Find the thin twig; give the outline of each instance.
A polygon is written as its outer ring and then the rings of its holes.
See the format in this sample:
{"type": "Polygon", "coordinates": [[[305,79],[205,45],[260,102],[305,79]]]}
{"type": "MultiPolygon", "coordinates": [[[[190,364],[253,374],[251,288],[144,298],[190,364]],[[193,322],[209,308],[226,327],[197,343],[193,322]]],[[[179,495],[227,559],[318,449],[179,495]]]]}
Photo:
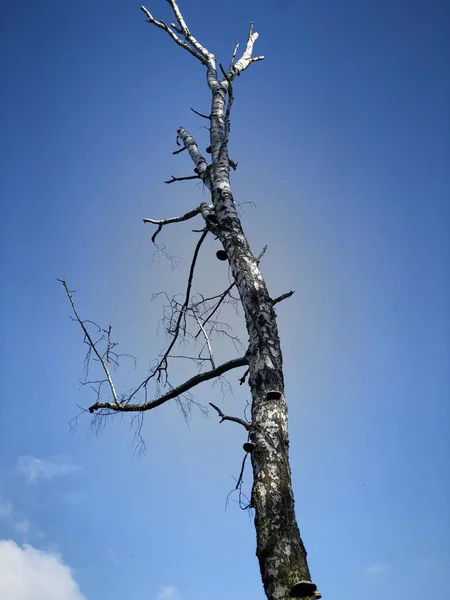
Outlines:
{"type": "Polygon", "coordinates": [[[246,458],[247,460],[248,453],[245,453],[242,463],[240,472],[235,488],[236,491],[242,484],[243,480],[243,476],[245,468],[246,458]]]}
{"type": "Polygon", "coordinates": [[[191,291],[194,272],[197,259],[200,248],[208,232],[204,230],[196,246],[191,264],[188,280],[187,288],[184,302],[180,310],[175,327],[173,331],[173,338],[166,351],[156,367],[152,371],[150,375],[139,385],[129,397],[128,402],[143,388],[145,388],[150,380],[157,375],[157,381],[160,381],[162,371],[167,371],[167,359],[179,336],[181,323],[183,316],[189,304],[190,295],[191,291]]]}
{"type": "Polygon", "coordinates": [[[202,113],[198,112],[198,111],[191,107],[191,109],[190,110],[199,116],[204,118],[208,120],[210,120],[211,117],[202,113]]]}
{"type": "Polygon", "coordinates": [[[215,368],[215,364],[210,339],[206,331],[197,314],[193,311],[194,316],[200,329],[203,334],[208,351],[212,368],[214,369],[215,368]]]}
{"type": "MultiPolygon", "coordinates": [[[[203,326],[205,326],[215,313],[216,313],[220,306],[232,289],[236,284],[236,282],[233,282],[222,294],[219,300],[211,312],[206,319],[203,320],[203,326]]],[[[200,333],[200,330],[196,335],[196,339],[200,333]]]]}
{"type": "MultiPolygon", "coordinates": [[[[113,397],[115,405],[119,408],[122,406],[119,400],[110,374],[108,365],[98,351],[96,345],[92,339],[84,323],[78,313],[74,302],[72,294],[69,289],[65,280],[57,278],[57,279],[63,286],[69,299],[73,312],[77,320],[83,331],[85,338],[88,342],[89,347],[93,350],[103,369],[113,397]]],[[[110,341],[110,334],[111,328],[108,329],[108,346],[110,341]]],[[[109,360],[109,356],[107,353],[107,361],[109,360]]]]}

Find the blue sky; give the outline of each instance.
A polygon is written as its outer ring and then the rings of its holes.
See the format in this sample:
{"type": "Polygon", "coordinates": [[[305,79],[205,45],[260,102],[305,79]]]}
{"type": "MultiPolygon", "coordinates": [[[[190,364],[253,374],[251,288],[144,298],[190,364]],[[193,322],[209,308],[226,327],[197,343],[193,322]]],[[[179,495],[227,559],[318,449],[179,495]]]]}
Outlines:
{"type": "MultiPolygon", "coordinates": [[[[327,0],[227,3],[200,0],[180,5],[193,32],[223,62],[228,61],[235,39],[244,43],[251,18],[260,34],[256,50],[267,57],[236,80],[230,150],[239,167],[232,180],[236,199],[243,204],[243,223],[255,253],[268,244],[261,266],[273,297],[294,288],[296,294],[278,307],[290,417],[291,457],[297,513],[313,576],[325,598],[337,600],[375,599],[388,590],[399,600],[419,600],[432,588],[439,595],[447,588],[450,554],[449,400],[450,396],[449,168],[450,64],[449,7],[445,2],[327,0]]],[[[155,334],[161,306],[149,301],[151,292],[183,290],[188,265],[173,273],[167,263],[154,264],[150,228],[141,217],[161,218],[186,212],[208,197],[195,181],[165,187],[167,177],[192,173],[187,156],[174,156],[176,128],[181,124],[206,146],[204,124],[188,107],[207,112],[209,99],[202,66],[143,20],[138,5],[125,1],[32,4],[26,0],[3,9],[0,35],[2,144],[1,302],[0,511],[0,595],[9,600],[121,600],[192,600],[264,597],[255,558],[253,521],[232,502],[225,511],[225,500],[241,467],[243,434],[239,427],[193,411],[188,427],[174,404],[146,415],[143,430],[147,453],[137,458],[133,448],[133,426],[127,417],[110,423],[99,435],[89,434],[90,420],[83,416],[72,434],[68,422],[93,400],[88,389],[78,390],[85,350],[57,277],[67,277],[83,316],[111,326],[121,349],[141,359],[136,371],[125,361],[117,375],[118,386],[134,386],[165,342],[155,334]]],[[[214,258],[217,243],[207,242],[199,267],[198,288],[220,290],[228,283],[226,268],[214,258]]],[[[203,385],[195,396],[200,403],[216,402],[232,414],[240,414],[250,393],[237,384],[238,373],[228,376],[236,395],[223,398],[217,386],[203,385]]],[[[161,237],[172,255],[188,258],[197,240],[190,223],[167,227],[161,237]]],[[[171,18],[164,0],[153,0],[147,7],[157,16],[171,18]]],[[[174,384],[190,375],[189,366],[173,373],[174,384]]],[[[216,352],[232,357],[232,351],[220,344],[216,352]]]]}

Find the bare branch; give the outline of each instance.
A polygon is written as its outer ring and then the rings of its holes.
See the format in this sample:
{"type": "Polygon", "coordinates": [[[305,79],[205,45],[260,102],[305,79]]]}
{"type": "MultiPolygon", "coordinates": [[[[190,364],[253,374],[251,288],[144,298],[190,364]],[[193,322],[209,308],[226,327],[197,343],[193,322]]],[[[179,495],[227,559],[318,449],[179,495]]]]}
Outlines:
{"type": "Polygon", "coordinates": [[[181,153],[187,149],[184,147],[183,147],[178,150],[172,152],[173,155],[177,155],[181,153]]]}
{"type": "MultiPolygon", "coordinates": [[[[221,295],[219,299],[219,300],[206,319],[203,320],[203,325],[204,327],[207,323],[217,311],[227,296],[236,284],[234,281],[221,295]]],[[[195,337],[197,338],[200,333],[200,330],[195,337]]]]}
{"type": "Polygon", "coordinates": [[[243,476],[245,468],[246,458],[247,460],[248,453],[245,453],[242,463],[240,472],[235,488],[235,490],[239,489],[242,484],[243,480],[243,476]]]}
{"type": "Polygon", "coordinates": [[[225,421],[231,421],[237,423],[241,425],[248,431],[249,431],[251,427],[251,423],[248,423],[242,419],[238,418],[239,417],[226,416],[221,409],[214,404],[210,402],[209,404],[216,410],[221,418],[220,423],[221,423],[225,421]]]}
{"type": "Polygon", "coordinates": [[[294,291],[290,291],[290,292],[284,294],[272,300],[272,305],[274,305],[290,297],[295,293],[294,291]]]}
{"type": "Polygon", "coordinates": [[[250,25],[246,48],[240,59],[233,65],[230,68],[228,72],[228,78],[233,79],[236,75],[240,75],[240,73],[250,66],[250,64],[263,60],[265,58],[262,56],[252,58],[253,46],[259,36],[257,32],[253,33],[253,23],[250,21],[250,25]]]}
{"type": "Polygon", "coordinates": [[[239,380],[240,385],[243,385],[245,383],[246,379],[249,374],[249,369],[247,369],[244,373],[242,377],[239,380]]]}
{"type": "Polygon", "coordinates": [[[63,279],[57,279],[63,286],[69,299],[73,312],[77,321],[82,329],[90,349],[93,351],[101,365],[110,388],[114,401],[114,405],[119,409],[122,405],[118,398],[109,370],[110,335],[111,328],[108,329],[108,343],[106,355],[106,362],[98,350],[95,343],[81,318],[78,313],[74,302],[72,294],[69,289],[65,280],[63,279]]]}
{"type": "Polygon", "coordinates": [[[229,69],[229,70],[233,67],[234,63],[234,62],[239,45],[239,43],[236,39],[235,46],[230,62],[229,69]]]}
{"type": "Polygon", "coordinates": [[[204,114],[197,111],[191,107],[191,111],[198,115],[199,116],[204,118],[208,120],[210,120],[210,116],[204,114]]]}
{"type": "Polygon", "coordinates": [[[158,225],[158,228],[152,237],[152,242],[155,243],[156,235],[162,230],[163,226],[168,224],[182,222],[190,219],[198,215],[203,209],[203,205],[200,206],[180,217],[174,217],[166,219],[160,220],[145,218],[143,220],[144,223],[149,223],[153,224],[158,225]]]}
{"type": "Polygon", "coordinates": [[[267,245],[265,245],[260,253],[256,259],[256,261],[259,265],[259,263],[267,250],[267,245]]]}
{"type": "Polygon", "coordinates": [[[173,329],[169,326],[169,332],[173,335],[172,340],[163,356],[157,365],[152,370],[150,374],[132,393],[128,398],[128,402],[139,392],[143,389],[145,389],[150,380],[156,376],[158,382],[160,381],[162,372],[167,372],[167,360],[177,340],[180,333],[181,323],[189,304],[194,272],[197,259],[200,248],[209,230],[204,230],[196,246],[191,264],[186,292],[184,301],[179,311],[176,323],[173,329]]]}
{"type": "Polygon", "coordinates": [[[210,339],[205,329],[198,316],[194,310],[194,316],[200,329],[203,334],[208,349],[209,357],[210,362],[213,369],[215,368],[215,364],[210,339]]]}
{"type": "Polygon", "coordinates": [[[197,144],[191,134],[188,133],[183,127],[179,127],[177,132],[178,136],[182,141],[184,145],[187,149],[191,158],[194,163],[197,170],[198,174],[202,179],[205,184],[210,187],[209,177],[207,177],[208,171],[208,165],[205,159],[200,152],[197,144]]]}
{"type": "Polygon", "coordinates": [[[195,48],[198,53],[204,57],[206,61],[214,60],[214,56],[205,48],[201,45],[191,33],[187,26],[175,0],[167,0],[171,6],[176,18],[179,25],[179,32],[180,30],[188,42],[195,48]]]}
{"type": "Polygon", "coordinates": [[[107,409],[116,412],[142,412],[150,410],[159,406],[172,399],[176,398],[201,383],[215,378],[232,369],[248,365],[248,360],[245,356],[240,358],[231,360],[209,371],[204,372],[194,376],[182,384],[161,395],[157,398],[148,402],[137,404],[122,404],[118,405],[114,403],[97,402],[89,408],[89,412],[93,413],[98,410],[103,409],[107,409]]]}
{"type": "Polygon", "coordinates": [[[183,181],[187,180],[200,179],[200,177],[199,175],[189,176],[180,177],[176,177],[172,175],[172,179],[170,180],[164,181],[165,184],[170,184],[174,182],[183,181]]]}
{"type": "MultiPolygon", "coordinates": [[[[173,29],[172,29],[165,23],[161,19],[161,21],[156,20],[147,9],[143,6],[141,6],[141,10],[145,13],[148,22],[166,31],[175,42],[189,52],[203,64],[208,65],[208,59],[206,56],[207,51],[198,44],[199,48],[193,44],[189,39],[189,42],[193,45],[191,46],[186,42],[180,39],[173,29]],[[203,53],[198,49],[202,48],[203,53]]],[[[196,41],[193,37],[192,40],[196,41]]],[[[172,4],[170,0],[168,1],[172,4]]]]}

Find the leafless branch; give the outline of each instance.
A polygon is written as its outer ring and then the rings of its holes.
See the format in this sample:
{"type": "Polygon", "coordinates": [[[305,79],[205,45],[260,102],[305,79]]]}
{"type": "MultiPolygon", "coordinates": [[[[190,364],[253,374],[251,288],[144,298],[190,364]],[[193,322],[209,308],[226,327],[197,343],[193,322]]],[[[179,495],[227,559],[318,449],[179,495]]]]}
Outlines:
{"type": "Polygon", "coordinates": [[[265,245],[260,253],[256,259],[257,263],[259,264],[259,263],[267,250],[267,245],[265,245]]]}
{"type": "Polygon", "coordinates": [[[185,382],[163,394],[153,400],[142,403],[134,404],[129,403],[117,405],[115,403],[101,402],[96,402],[89,408],[89,412],[93,413],[98,410],[103,409],[107,409],[116,412],[142,412],[150,410],[159,406],[170,400],[178,397],[201,383],[215,378],[232,369],[248,365],[248,360],[246,356],[228,361],[211,370],[196,375],[185,382]]]}
{"type": "Polygon", "coordinates": [[[237,41],[236,40],[234,50],[230,61],[229,70],[231,69],[234,64],[235,59],[239,45],[239,42],[237,41]]]}
{"type": "Polygon", "coordinates": [[[210,121],[210,116],[208,115],[206,115],[197,111],[193,108],[191,106],[191,111],[198,115],[199,116],[206,119],[210,121]]]}
{"type": "Polygon", "coordinates": [[[238,501],[239,506],[242,510],[246,510],[253,507],[252,506],[251,502],[246,495],[242,492],[243,478],[245,467],[246,462],[248,454],[246,453],[242,461],[240,472],[239,476],[237,480],[235,479],[236,483],[235,487],[230,492],[227,496],[225,505],[228,506],[229,499],[232,494],[236,491],[238,491],[238,501]]]}
{"type": "Polygon", "coordinates": [[[240,73],[254,63],[263,60],[264,56],[252,57],[253,48],[254,44],[259,36],[257,32],[253,33],[253,24],[254,23],[250,22],[249,32],[246,47],[244,52],[239,60],[234,64],[230,66],[228,73],[228,78],[233,79],[236,75],[240,75],[240,73]]]}
{"type": "Polygon", "coordinates": [[[215,367],[211,343],[210,339],[205,329],[198,316],[194,310],[194,316],[201,331],[205,339],[206,347],[207,345],[209,355],[209,359],[211,363],[212,368],[214,369],[215,367]]]}
{"type": "Polygon", "coordinates": [[[202,179],[205,184],[209,187],[210,185],[208,174],[208,165],[204,157],[200,152],[197,144],[193,136],[182,127],[178,127],[177,134],[182,141],[184,145],[187,149],[191,159],[195,166],[195,171],[202,179]]]}
{"type": "Polygon", "coordinates": [[[166,219],[161,220],[157,220],[148,218],[144,218],[142,222],[158,225],[156,232],[152,235],[152,242],[155,243],[156,235],[162,230],[163,226],[173,223],[182,222],[190,219],[198,215],[202,210],[202,206],[200,206],[180,217],[174,217],[166,219]]]}
{"type": "Polygon", "coordinates": [[[57,279],[63,286],[69,299],[73,312],[77,321],[82,329],[90,349],[95,355],[100,363],[111,391],[112,396],[114,400],[114,405],[119,409],[122,405],[117,396],[113,382],[110,375],[109,366],[110,336],[111,327],[108,331],[108,338],[106,356],[106,362],[103,356],[98,352],[97,346],[79,315],[76,308],[71,291],[69,289],[65,280],[63,279],[57,279]]]}
{"type": "Polygon", "coordinates": [[[245,453],[242,463],[240,472],[235,488],[235,490],[239,489],[239,488],[242,484],[243,480],[243,476],[245,468],[246,458],[247,460],[248,453],[245,453]]]}
{"type": "Polygon", "coordinates": [[[178,37],[177,33],[164,22],[162,20],[158,21],[152,15],[143,5],[141,9],[147,17],[147,22],[148,22],[166,31],[175,42],[189,52],[203,64],[208,65],[208,58],[210,54],[206,49],[202,47],[190,33],[186,26],[179,10],[174,0],[168,0],[181,27],[176,29],[178,33],[182,33],[186,39],[186,41],[184,41],[178,37]]]}
{"type": "MultiPolygon", "coordinates": [[[[203,326],[205,326],[210,320],[217,311],[222,303],[223,303],[225,299],[236,284],[234,281],[221,295],[218,302],[217,303],[210,313],[203,321],[203,326]]],[[[197,338],[198,336],[201,332],[199,331],[195,337],[197,338]]]]}
{"type": "Polygon", "coordinates": [[[181,322],[188,307],[190,298],[194,273],[197,259],[200,248],[208,232],[204,230],[196,246],[191,264],[186,292],[184,301],[178,314],[178,317],[174,328],[169,330],[172,335],[172,340],[163,356],[156,367],[153,368],[150,374],[130,396],[127,401],[129,401],[139,392],[144,388],[145,389],[150,380],[156,376],[158,381],[160,381],[162,372],[167,373],[167,359],[177,340],[180,333],[181,322]]]}
{"type": "Polygon", "coordinates": [[[231,421],[237,423],[241,425],[248,431],[249,431],[251,427],[251,423],[248,423],[242,419],[241,419],[237,417],[230,416],[226,416],[221,409],[214,404],[210,402],[209,404],[215,409],[221,418],[220,423],[221,423],[225,421],[231,421]]]}
{"type": "Polygon", "coordinates": [[[167,180],[163,182],[166,184],[170,184],[174,182],[184,181],[187,180],[200,179],[200,176],[198,175],[188,176],[180,177],[176,177],[172,175],[170,180],[167,180]]]}
{"type": "Polygon", "coordinates": [[[181,153],[187,149],[184,147],[181,148],[177,150],[172,152],[173,155],[177,155],[181,153]]]}
{"type": "Polygon", "coordinates": [[[249,374],[249,369],[247,369],[244,373],[242,377],[239,380],[240,385],[243,385],[245,383],[246,379],[249,374]]]}
{"type": "Polygon", "coordinates": [[[272,305],[274,305],[290,297],[295,293],[294,291],[290,291],[290,292],[284,294],[272,300],[272,305]]]}

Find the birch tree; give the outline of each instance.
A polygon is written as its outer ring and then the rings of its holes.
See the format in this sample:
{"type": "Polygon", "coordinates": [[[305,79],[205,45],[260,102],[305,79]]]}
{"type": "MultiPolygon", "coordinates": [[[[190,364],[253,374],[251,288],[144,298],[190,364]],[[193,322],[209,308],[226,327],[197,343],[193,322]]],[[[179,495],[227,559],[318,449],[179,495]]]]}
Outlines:
{"type": "Polygon", "coordinates": [[[244,232],[230,185],[230,170],[237,168],[228,152],[231,112],[236,78],[264,57],[254,55],[254,46],[258,36],[251,22],[244,50],[241,54],[237,42],[227,67],[217,63],[214,55],[195,37],[189,28],[175,0],[167,0],[173,13],[173,24],[156,19],[147,8],[141,7],[147,23],[162,30],[173,42],[192,55],[204,68],[211,101],[210,114],[195,113],[206,120],[209,132],[209,146],[203,155],[193,136],[181,126],[177,132],[178,154],[185,152],[193,163],[194,175],[170,178],[166,183],[198,178],[209,192],[210,202],[204,202],[182,216],[163,218],[143,218],[145,223],[154,225],[153,242],[165,227],[196,218],[201,219],[200,234],[191,263],[184,300],[170,299],[166,325],[170,340],[167,348],[152,367],[148,376],[130,392],[118,394],[113,381],[112,368],[118,358],[115,345],[111,340],[111,328],[92,332],[92,322],[81,319],[74,302],[73,295],[65,280],[61,280],[71,304],[75,320],[81,326],[88,349],[88,357],[95,358],[103,373],[102,378],[96,381],[97,398],[88,410],[95,417],[106,417],[119,413],[136,413],[139,417],[171,400],[183,403],[186,394],[202,383],[217,378],[234,369],[244,369],[240,382],[247,382],[251,392],[251,416],[248,420],[224,414],[217,405],[210,403],[222,421],[230,421],[246,429],[245,458],[250,457],[253,481],[248,508],[253,509],[256,534],[256,550],[264,591],[268,600],[286,600],[290,598],[320,598],[321,594],[312,580],[307,562],[307,554],[296,519],[289,458],[288,409],[284,391],[283,363],[274,305],[290,296],[293,291],[276,298],[271,298],[259,266],[261,257],[253,254],[244,232]],[[233,299],[241,303],[248,335],[248,345],[242,355],[216,366],[211,343],[211,324],[217,316],[220,307],[233,299]],[[208,298],[193,295],[193,282],[197,258],[206,236],[214,236],[223,247],[216,253],[219,259],[228,261],[232,278],[230,284],[223,292],[208,298]],[[198,330],[191,337],[202,337],[206,356],[196,358],[203,368],[186,381],[174,386],[169,383],[169,364],[179,339],[187,336],[189,319],[198,330]],[[157,381],[159,389],[166,388],[158,395],[152,396],[149,385],[157,381]]]}

